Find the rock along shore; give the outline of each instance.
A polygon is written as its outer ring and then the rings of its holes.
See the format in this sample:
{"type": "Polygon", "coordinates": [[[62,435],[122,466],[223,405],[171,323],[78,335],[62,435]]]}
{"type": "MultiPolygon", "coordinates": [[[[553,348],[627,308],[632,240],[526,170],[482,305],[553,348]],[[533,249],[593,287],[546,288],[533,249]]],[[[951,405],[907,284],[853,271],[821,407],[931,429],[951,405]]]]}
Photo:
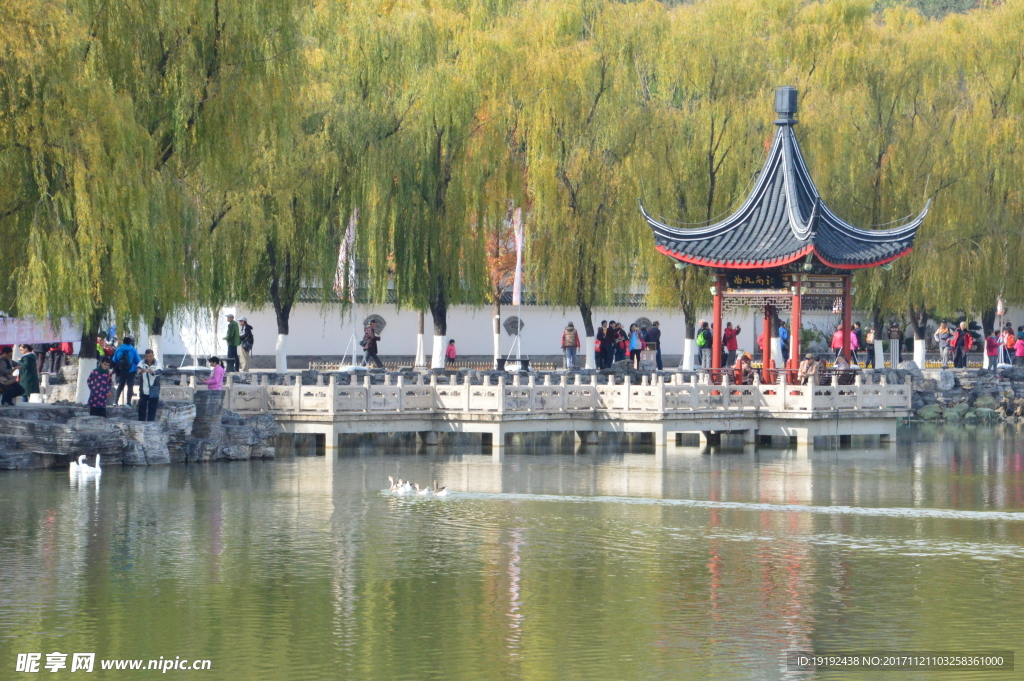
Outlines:
{"type": "Polygon", "coordinates": [[[91,464],[95,455],[101,455],[103,466],[159,465],[276,457],[272,441],[280,429],[271,415],[242,416],[219,408],[223,392],[198,392],[194,403],[161,401],[157,421],[138,422],[136,409],[129,407],[108,407],[108,418],[89,416],[86,406],[69,404],[47,405],[26,404],[0,410],[0,469],[64,467],[84,453],[91,464]]]}

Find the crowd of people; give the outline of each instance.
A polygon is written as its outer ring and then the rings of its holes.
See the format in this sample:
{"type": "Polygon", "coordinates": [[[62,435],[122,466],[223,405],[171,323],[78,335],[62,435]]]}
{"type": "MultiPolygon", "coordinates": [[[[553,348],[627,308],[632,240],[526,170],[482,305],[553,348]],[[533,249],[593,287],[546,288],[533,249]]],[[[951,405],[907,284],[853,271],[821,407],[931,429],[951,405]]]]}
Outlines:
{"type": "MultiPolygon", "coordinates": [[[[620,322],[602,320],[595,334],[595,361],[598,369],[610,369],[614,363],[629,359],[635,369],[639,369],[641,364],[641,353],[648,350],[655,352],[655,362],[658,369],[663,369],[661,329],[659,321],[649,325],[630,324],[627,331],[620,322]]],[[[575,369],[577,352],[581,345],[580,335],[570,321],[562,335],[562,347],[565,360],[565,369],[575,369]]]]}

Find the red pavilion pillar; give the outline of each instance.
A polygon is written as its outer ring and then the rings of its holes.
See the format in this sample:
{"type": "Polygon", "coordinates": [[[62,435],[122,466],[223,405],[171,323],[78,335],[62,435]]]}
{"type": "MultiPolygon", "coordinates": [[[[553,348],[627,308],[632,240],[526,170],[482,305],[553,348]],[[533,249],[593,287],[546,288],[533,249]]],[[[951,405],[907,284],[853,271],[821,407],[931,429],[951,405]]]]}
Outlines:
{"type": "Polygon", "coordinates": [[[791,373],[790,378],[791,382],[796,382],[796,374],[801,360],[800,353],[800,339],[802,304],[802,293],[800,277],[798,275],[793,278],[792,299],[792,313],[790,333],[790,357],[788,363],[788,367],[791,373]]]}
{"type": "Polygon", "coordinates": [[[852,328],[851,291],[851,277],[848,275],[843,275],[843,298],[842,302],[843,306],[843,320],[842,324],[843,330],[843,340],[842,351],[847,362],[851,362],[851,343],[850,339],[852,328]]]}
{"type": "Polygon", "coordinates": [[[772,337],[772,324],[771,320],[772,312],[772,306],[766,303],[763,312],[764,315],[762,329],[762,382],[767,383],[772,383],[771,371],[772,367],[771,345],[772,337]]]}
{"type": "MultiPolygon", "coordinates": [[[[724,282],[724,277],[719,275],[715,277],[715,292],[713,302],[713,324],[712,333],[713,337],[712,348],[712,369],[715,370],[721,369],[722,342],[723,333],[722,314],[724,282]]],[[[712,372],[716,380],[718,377],[718,372],[712,372]]]]}

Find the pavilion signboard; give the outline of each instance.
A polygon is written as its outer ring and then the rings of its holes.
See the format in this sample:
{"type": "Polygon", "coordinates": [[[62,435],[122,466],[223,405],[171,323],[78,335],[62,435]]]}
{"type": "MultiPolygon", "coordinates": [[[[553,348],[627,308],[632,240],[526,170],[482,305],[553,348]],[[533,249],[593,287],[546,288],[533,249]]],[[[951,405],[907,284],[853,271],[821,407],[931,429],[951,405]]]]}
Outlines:
{"type": "Polygon", "coordinates": [[[789,286],[781,273],[769,271],[736,271],[728,273],[725,277],[724,295],[749,295],[754,294],[777,295],[788,293],[789,286]]]}

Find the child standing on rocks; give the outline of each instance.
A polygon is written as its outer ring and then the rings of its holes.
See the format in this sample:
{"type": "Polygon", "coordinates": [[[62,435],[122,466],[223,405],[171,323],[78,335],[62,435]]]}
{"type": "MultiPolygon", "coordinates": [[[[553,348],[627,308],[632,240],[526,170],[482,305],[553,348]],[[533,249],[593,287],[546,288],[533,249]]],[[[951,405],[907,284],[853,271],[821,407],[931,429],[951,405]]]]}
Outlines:
{"type": "Polygon", "coordinates": [[[112,386],[112,380],[110,372],[111,360],[107,357],[102,357],[97,366],[90,374],[87,380],[87,385],[90,391],[90,396],[88,402],[90,416],[106,417],[106,408],[112,386]]]}

